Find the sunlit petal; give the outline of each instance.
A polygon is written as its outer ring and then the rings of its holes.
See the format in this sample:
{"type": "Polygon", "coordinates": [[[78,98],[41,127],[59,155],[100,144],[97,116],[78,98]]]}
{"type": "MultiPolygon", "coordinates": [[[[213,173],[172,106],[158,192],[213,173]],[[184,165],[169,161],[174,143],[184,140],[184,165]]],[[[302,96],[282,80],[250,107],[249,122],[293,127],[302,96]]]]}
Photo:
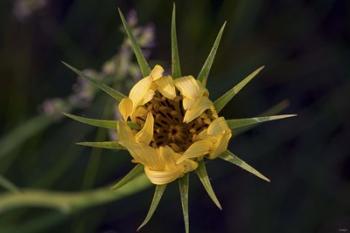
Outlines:
{"type": "Polygon", "coordinates": [[[159,79],[155,81],[157,85],[157,90],[164,96],[169,99],[174,99],[176,96],[176,92],[173,80],[170,76],[168,76],[159,79]]]}
{"type": "Polygon", "coordinates": [[[195,80],[193,76],[187,76],[179,78],[175,80],[174,79],[175,85],[179,91],[180,91],[183,96],[188,98],[193,99],[197,98],[201,93],[201,88],[197,81],[195,80]]]}
{"type": "Polygon", "coordinates": [[[133,103],[131,99],[127,97],[128,98],[123,98],[119,104],[118,109],[119,107],[119,111],[125,121],[126,121],[131,114],[132,114],[133,110],[133,103]]]}
{"type": "Polygon", "coordinates": [[[198,117],[206,110],[211,108],[212,104],[212,103],[207,97],[203,96],[199,98],[198,98],[186,112],[183,121],[187,123],[193,120],[198,117]]]}
{"type": "Polygon", "coordinates": [[[208,140],[199,140],[201,141],[194,142],[183,154],[177,161],[177,165],[178,164],[182,162],[186,159],[202,157],[210,152],[211,146],[212,145],[210,141],[208,140]]]}
{"type": "Polygon", "coordinates": [[[142,79],[134,85],[129,94],[129,98],[133,101],[134,105],[134,109],[142,102],[145,97],[149,92],[148,92],[151,86],[152,82],[152,79],[149,75],[148,77],[142,79]]]}
{"type": "Polygon", "coordinates": [[[155,65],[155,66],[152,70],[150,74],[150,78],[151,77],[153,81],[157,80],[162,77],[164,71],[163,67],[159,65],[155,65]]]}
{"type": "Polygon", "coordinates": [[[145,124],[144,125],[142,129],[137,133],[135,137],[137,142],[140,143],[147,145],[150,143],[153,138],[153,131],[154,119],[152,113],[148,113],[145,124]]]}

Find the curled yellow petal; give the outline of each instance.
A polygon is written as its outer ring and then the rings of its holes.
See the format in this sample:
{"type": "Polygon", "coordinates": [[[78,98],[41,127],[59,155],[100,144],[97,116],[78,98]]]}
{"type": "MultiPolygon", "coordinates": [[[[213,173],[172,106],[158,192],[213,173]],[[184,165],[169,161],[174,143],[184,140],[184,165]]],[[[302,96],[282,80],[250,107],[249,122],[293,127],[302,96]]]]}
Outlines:
{"type": "Polygon", "coordinates": [[[144,101],[143,101],[146,96],[150,101],[149,95],[149,91],[151,87],[152,83],[152,79],[149,75],[148,77],[142,79],[134,85],[132,89],[130,90],[129,97],[133,102],[134,106],[133,105],[134,110],[138,105],[143,104],[144,104],[144,101]]]}
{"type": "Polygon", "coordinates": [[[207,130],[208,135],[216,135],[221,134],[227,131],[231,131],[224,117],[220,117],[211,122],[207,130]]]}
{"type": "Polygon", "coordinates": [[[149,112],[146,119],[145,123],[142,129],[136,134],[135,138],[137,143],[142,143],[148,146],[148,145],[151,141],[153,138],[153,133],[154,119],[152,113],[149,112]]]}
{"type": "Polygon", "coordinates": [[[146,176],[150,179],[151,182],[156,185],[160,185],[167,184],[175,180],[183,175],[183,173],[180,169],[176,170],[162,171],[151,170],[151,169],[145,166],[145,168],[144,168],[146,176]]]}
{"type": "Polygon", "coordinates": [[[118,107],[119,109],[119,111],[125,121],[126,121],[131,114],[132,114],[133,110],[133,103],[131,99],[127,97],[121,100],[118,107]]]}
{"type": "Polygon", "coordinates": [[[184,97],[192,99],[194,99],[201,95],[201,87],[193,76],[184,76],[186,77],[179,78],[175,80],[174,81],[177,88],[181,93],[184,97]]]}
{"type": "Polygon", "coordinates": [[[168,76],[159,79],[155,81],[157,86],[157,90],[164,96],[169,99],[174,99],[176,96],[176,92],[172,77],[168,76]]]}
{"type": "Polygon", "coordinates": [[[150,74],[150,78],[151,77],[153,81],[157,80],[162,77],[164,71],[163,67],[159,65],[155,65],[150,74]]]}
{"type": "Polygon", "coordinates": [[[187,123],[193,120],[198,117],[206,110],[211,108],[212,104],[212,102],[206,96],[202,96],[196,100],[186,112],[184,117],[183,121],[187,123]]]}
{"type": "Polygon", "coordinates": [[[210,152],[211,147],[212,145],[210,141],[208,140],[201,140],[193,143],[184,153],[177,161],[177,165],[178,164],[182,162],[186,159],[197,158],[202,157],[210,152]]]}
{"type": "Polygon", "coordinates": [[[212,149],[208,156],[209,159],[214,159],[221,154],[227,150],[228,144],[231,137],[231,133],[226,133],[218,136],[216,136],[216,140],[215,143],[213,143],[212,149]]]}

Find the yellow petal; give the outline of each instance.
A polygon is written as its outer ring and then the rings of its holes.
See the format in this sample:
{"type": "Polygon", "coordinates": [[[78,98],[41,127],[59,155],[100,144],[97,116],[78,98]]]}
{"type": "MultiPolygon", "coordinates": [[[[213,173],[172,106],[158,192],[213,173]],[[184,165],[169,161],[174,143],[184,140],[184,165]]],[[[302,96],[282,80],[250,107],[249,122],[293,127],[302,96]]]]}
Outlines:
{"type": "Polygon", "coordinates": [[[185,98],[187,97],[183,98],[183,106],[184,110],[188,110],[193,104],[196,100],[195,99],[185,98]]]}
{"type": "Polygon", "coordinates": [[[145,166],[144,170],[146,175],[150,180],[153,184],[158,185],[162,185],[167,184],[173,181],[182,176],[183,176],[184,173],[179,169],[178,170],[160,171],[153,170],[146,166],[145,166]]]}
{"type": "Polygon", "coordinates": [[[133,105],[134,110],[138,105],[140,105],[143,100],[149,93],[149,91],[151,87],[152,82],[152,78],[149,76],[147,77],[142,79],[134,85],[129,94],[129,98],[133,101],[134,107],[133,105]]]}
{"type": "Polygon", "coordinates": [[[186,112],[184,117],[183,121],[187,123],[200,116],[205,110],[210,109],[213,103],[205,96],[202,96],[196,100],[186,112]]]}
{"type": "Polygon", "coordinates": [[[210,159],[214,159],[225,151],[227,150],[228,144],[231,137],[231,133],[227,133],[217,136],[216,137],[216,141],[217,142],[213,143],[212,151],[209,153],[208,158],[210,159]]]}
{"type": "Polygon", "coordinates": [[[231,131],[224,117],[220,117],[211,122],[207,130],[208,135],[215,135],[222,134],[227,131],[231,131]]]}
{"type": "Polygon", "coordinates": [[[193,76],[184,76],[186,77],[179,78],[175,80],[174,81],[177,88],[181,93],[183,96],[192,99],[194,99],[200,96],[201,94],[201,88],[197,81],[195,80],[193,76]]]}
{"type": "Polygon", "coordinates": [[[149,89],[144,96],[142,100],[139,104],[139,105],[143,105],[149,102],[153,97],[155,93],[155,91],[151,89],[149,89]]]}
{"type": "Polygon", "coordinates": [[[156,80],[157,88],[158,91],[164,96],[169,99],[174,99],[176,96],[176,92],[173,80],[171,77],[167,76],[168,77],[159,78],[161,79],[156,80]]]}
{"type": "Polygon", "coordinates": [[[182,162],[186,159],[203,157],[204,155],[208,154],[211,148],[212,144],[210,141],[211,140],[201,140],[193,143],[184,153],[177,161],[177,165],[178,164],[182,162]]]}
{"type": "Polygon", "coordinates": [[[121,100],[118,106],[119,110],[120,113],[125,121],[126,121],[131,114],[132,114],[133,110],[133,103],[131,99],[127,97],[121,100]]]}
{"type": "Polygon", "coordinates": [[[155,65],[155,66],[152,70],[150,74],[150,77],[151,75],[153,81],[157,80],[162,77],[164,71],[163,67],[159,65],[155,65]]]}
{"type": "Polygon", "coordinates": [[[146,119],[145,123],[143,127],[135,136],[136,142],[146,144],[144,145],[149,145],[149,144],[153,138],[153,133],[154,119],[152,113],[149,112],[146,119]]]}

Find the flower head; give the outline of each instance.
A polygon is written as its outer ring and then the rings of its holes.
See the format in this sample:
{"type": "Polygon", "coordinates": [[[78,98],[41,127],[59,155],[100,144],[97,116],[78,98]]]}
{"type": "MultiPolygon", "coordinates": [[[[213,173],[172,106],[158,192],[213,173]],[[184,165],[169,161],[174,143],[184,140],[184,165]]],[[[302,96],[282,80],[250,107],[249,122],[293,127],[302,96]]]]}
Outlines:
{"type": "Polygon", "coordinates": [[[119,104],[119,108],[124,120],[117,123],[119,143],[129,150],[135,162],[144,165],[145,172],[152,183],[159,185],[170,183],[188,172],[195,170],[198,166],[198,161],[205,157],[213,159],[226,150],[231,134],[231,130],[223,117],[219,118],[213,103],[208,97],[209,93],[198,80],[191,76],[180,77],[174,80],[171,76],[163,76],[163,69],[160,65],[156,65],[148,76],[137,82],[131,90],[128,97],[123,98],[119,104]],[[140,130],[132,130],[126,122],[130,119],[140,130]]]}
{"type": "Polygon", "coordinates": [[[65,64],[72,70],[92,83],[117,101],[122,120],[118,121],[93,119],[67,114],[66,115],[78,121],[95,126],[117,130],[117,140],[102,142],[81,142],[80,145],[110,149],[125,149],[129,151],[133,162],[137,164],[130,172],[112,188],[118,188],[140,175],[145,174],[156,187],[150,209],[140,228],[150,220],[168,184],[178,179],[186,232],[189,233],[188,201],[189,179],[188,173],[195,171],[208,194],[214,203],[220,208],[222,208],[214,192],[206,170],[205,163],[206,159],[212,160],[218,158],[234,164],[266,181],[270,180],[227,149],[233,132],[237,135],[238,130],[264,122],[295,116],[291,114],[227,120],[223,117],[219,117],[219,113],[231,99],[261,71],[263,67],[259,68],[230,89],[215,101],[210,101],[209,92],[206,88],[207,79],[217,51],[225,25],[225,23],[220,30],[212,48],[201,70],[197,76],[182,76],[177,45],[175,18],[175,7],[174,5],[172,17],[171,37],[172,59],[172,70],[171,75],[164,75],[164,69],[159,65],[150,68],[141,50],[122,13],[119,11],[124,28],[129,38],[139,65],[143,78],[134,85],[127,96],[87,76],[72,66],[65,64]]]}

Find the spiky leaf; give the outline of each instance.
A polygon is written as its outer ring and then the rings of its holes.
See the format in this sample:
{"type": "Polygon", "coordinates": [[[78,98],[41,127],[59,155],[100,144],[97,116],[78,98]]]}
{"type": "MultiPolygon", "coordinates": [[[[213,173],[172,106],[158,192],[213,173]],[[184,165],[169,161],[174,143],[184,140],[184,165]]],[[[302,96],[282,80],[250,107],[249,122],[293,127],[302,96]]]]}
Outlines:
{"type": "Polygon", "coordinates": [[[119,181],[110,188],[113,190],[115,190],[121,187],[131,181],[135,178],[142,174],[143,174],[143,166],[141,164],[137,164],[132,170],[131,169],[127,175],[126,175],[119,181]]]}
{"type": "Polygon", "coordinates": [[[130,28],[127,23],[123,14],[119,8],[118,7],[118,11],[125,31],[131,43],[131,45],[135,55],[141,71],[142,74],[145,78],[148,74],[149,76],[150,71],[151,71],[148,63],[145,58],[139,45],[130,28]]]}
{"type": "Polygon", "coordinates": [[[164,192],[166,189],[167,185],[157,185],[155,189],[154,195],[148,212],[144,220],[140,226],[139,226],[137,230],[139,230],[149,222],[149,221],[152,217],[154,213],[157,208],[162,196],[163,196],[164,192]]]}
{"type": "Polygon", "coordinates": [[[227,122],[229,126],[232,130],[236,130],[237,129],[251,126],[266,122],[271,121],[283,119],[296,116],[296,114],[285,114],[281,115],[269,116],[257,117],[249,118],[235,119],[231,119],[227,120],[227,122]]]}
{"type": "Polygon", "coordinates": [[[219,157],[224,160],[238,166],[247,171],[264,180],[268,182],[270,182],[270,180],[254,168],[245,162],[237,156],[231,152],[227,150],[227,151],[220,155],[219,157]]]}
{"type": "Polygon", "coordinates": [[[187,172],[183,177],[179,179],[179,190],[181,199],[181,203],[183,214],[184,221],[185,227],[185,232],[188,233],[189,233],[189,220],[188,205],[189,187],[189,175],[187,172]]]}
{"type": "Polygon", "coordinates": [[[91,77],[90,77],[82,72],[76,68],[62,61],[62,63],[74,72],[79,76],[87,80],[95,86],[95,87],[100,89],[112,97],[118,102],[120,102],[123,98],[127,97],[125,95],[114,89],[106,85],[102,82],[96,80],[91,77]]]}
{"type": "Polygon", "coordinates": [[[78,145],[90,147],[99,148],[107,149],[118,150],[125,150],[125,148],[117,142],[115,141],[105,141],[101,142],[81,142],[75,143],[78,145]]]}
{"type": "Polygon", "coordinates": [[[181,76],[181,68],[179,56],[178,45],[177,39],[176,24],[176,11],[175,2],[173,5],[172,17],[171,26],[171,46],[172,64],[172,74],[173,78],[177,78],[181,76]]]}
{"type": "Polygon", "coordinates": [[[207,192],[209,196],[215,204],[219,209],[222,209],[221,205],[213,189],[210,181],[208,176],[204,161],[202,160],[199,164],[198,168],[197,168],[196,172],[202,184],[207,192]]]}
{"type": "Polygon", "coordinates": [[[89,118],[79,116],[72,114],[66,113],[62,113],[66,116],[70,118],[79,122],[93,126],[110,129],[116,129],[117,125],[117,121],[113,120],[105,120],[89,118]]]}
{"type": "Polygon", "coordinates": [[[216,107],[217,112],[220,112],[233,97],[255,77],[264,67],[265,66],[262,66],[256,70],[245,78],[240,82],[229,90],[215,101],[214,103],[215,109],[216,107]]]}
{"type": "Polygon", "coordinates": [[[204,85],[202,86],[206,86],[207,81],[209,73],[215,57],[218,47],[220,43],[221,39],[226,23],[226,21],[225,21],[220,30],[215,40],[211,50],[200,72],[197,77],[199,81],[204,85]]]}

